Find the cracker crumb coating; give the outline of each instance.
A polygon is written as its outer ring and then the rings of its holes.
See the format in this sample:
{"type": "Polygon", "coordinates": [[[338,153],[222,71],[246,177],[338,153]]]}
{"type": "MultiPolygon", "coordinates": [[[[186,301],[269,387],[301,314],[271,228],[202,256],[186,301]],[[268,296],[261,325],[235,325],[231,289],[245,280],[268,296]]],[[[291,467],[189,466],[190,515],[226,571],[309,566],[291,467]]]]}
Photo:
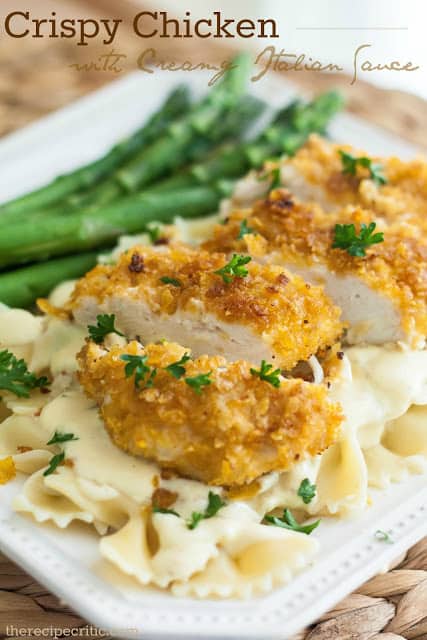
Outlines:
{"type": "Polygon", "coordinates": [[[384,231],[384,241],[368,248],[366,257],[352,257],[346,250],[332,248],[335,224],[354,224],[358,232],[361,223],[368,224],[376,219],[372,211],[351,206],[344,207],[336,212],[326,213],[317,204],[299,202],[285,189],[276,189],[265,199],[257,202],[253,208],[234,212],[229,217],[226,225],[216,225],[212,239],[203,244],[206,250],[228,252],[239,251],[247,253],[260,261],[286,265],[290,268],[323,265],[334,274],[355,276],[381,295],[391,300],[400,313],[402,327],[411,344],[418,344],[420,336],[427,336],[427,245],[415,228],[396,224],[389,225],[377,220],[379,231],[384,231]],[[242,220],[246,220],[247,225],[256,233],[244,235],[242,239],[237,239],[242,220]]]}
{"type": "MultiPolygon", "coordinates": [[[[317,135],[313,134],[305,145],[293,157],[286,160],[283,167],[283,176],[286,184],[292,191],[294,172],[305,180],[308,186],[308,196],[310,192],[310,186],[315,188],[318,202],[329,209],[351,204],[372,210],[377,217],[382,217],[390,223],[395,222],[408,223],[426,229],[427,193],[427,162],[422,156],[406,162],[396,157],[383,158],[372,156],[366,152],[355,149],[348,145],[335,144],[317,135]],[[388,182],[383,185],[376,184],[370,177],[368,169],[358,166],[356,176],[344,174],[340,149],[357,157],[365,156],[371,158],[373,163],[382,166],[381,172],[388,182]],[[290,180],[289,186],[286,182],[286,175],[290,180]]],[[[294,192],[303,199],[311,199],[303,197],[304,186],[301,192],[294,192]]]]}
{"type": "Polygon", "coordinates": [[[303,458],[321,453],[336,440],[342,420],[341,408],[329,400],[324,386],[311,384],[297,379],[283,380],[277,389],[250,373],[251,365],[245,361],[229,363],[222,357],[204,356],[186,363],[185,378],[211,372],[211,382],[198,396],[183,378],[175,379],[164,367],[179,360],[188,350],[175,343],[149,344],[144,348],[136,340],[123,347],[115,344],[109,351],[89,340],[78,355],[80,382],[88,396],[96,401],[110,437],[119,448],[131,454],[155,461],[162,467],[177,471],[180,475],[215,485],[233,486],[245,484],[268,472],[286,470],[303,458]],[[134,378],[125,376],[125,363],[120,357],[125,354],[148,356],[147,364],[157,369],[154,385],[149,388],[135,388],[134,378]]]}
{"type": "Polygon", "coordinates": [[[16,469],[13,457],[9,456],[0,460],[0,485],[6,484],[12,480],[16,477],[16,469]]]}
{"type": "MultiPolygon", "coordinates": [[[[227,263],[228,257],[222,253],[213,253],[180,245],[173,245],[156,249],[144,246],[136,246],[121,256],[117,265],[96,267],[77,283],[71,302],[71,308],[74,312],[91,297],[102,303],[114,297],[126,300],[143,300],[148,306],[155,322],[157,317],[185,312],[196,317],[199,313],[208,314],[226,324],[242,326],[250,330],[253,340],[263,342],[273,352],[276,363],[285,369],[290,369],[300,360],[305,360],[322,348],[335,343],[343,331],[339,310],[327,297],[321,288],[306,283],[301,277],[293,275],[279,266],[259,264],[253,261],[246,265],[249,274],[245,277],[237,277],[227,284],[216,272],[227,263]],[[179,286],[161,282],[164,277],[172,278],[179,286]]],[[[160,336],[174,340],[174,335],[160,336]]],[[[208,344],[206,353],[210,353],[208,344]]]]}

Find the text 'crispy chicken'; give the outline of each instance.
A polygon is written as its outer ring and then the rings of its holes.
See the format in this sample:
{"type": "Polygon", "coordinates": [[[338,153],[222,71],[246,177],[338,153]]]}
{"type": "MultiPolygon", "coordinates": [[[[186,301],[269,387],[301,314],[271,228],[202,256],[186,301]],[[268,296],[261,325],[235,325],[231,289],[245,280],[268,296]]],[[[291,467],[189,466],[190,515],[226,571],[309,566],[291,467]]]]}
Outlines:
{"type": "Polygon", "coordinates": [[[292,275],[279,266],[260,265],[253,261],[244,265],[244,275],[222,277],[218,272],[226,265],[228,258],[223,254],[215,254],[182,246],[153,248],[142,246],[133,248],[121,256],[117,265],[96,267],[77,283],[71,302],[71,308],[76,321],[83,325],[93,324],[98,314],[106,313],[115,314],[117,327],[128,337],[140,339],[144,344],[165,338],[176,341],[191,348],[195,356],[221,354],[231,361],[249,357],[254,361],[272,361],[283,369],[290,369],[299,361],[308,359],[320,349],[334,344],[341,334],[340,310],[332,304],[321,288],[310,286],[301,277],[292,275]]]}
{"type": "Polygon", "coordinates": [[[342,419],[340,407],[328,400],[326,387],[305,382],[299,379],[282,379],[278,389],[251,372],[251,365],[244,361],[229,363],[222,357],[203,356],[195,360],[187,359],[178,378],[165,368],[181,360],[188,352],[176,343],[151,344],[144,347],[134,340],[125,347],[115,345],[109,350],[88,341],[78,356],[80,382],[87,394],[97,402],[106,427],[114,443],[124,451],[155,461],[163,467],[175,470],[181,475],[216,485],[239,485],[250,482],[265,473],[276,470],[286,470],[299,460],[322,452],[335,440],[342,419]],[[129,376],[125,369],[127,363],[122,357],[143,356],[147,369],[145,380],[138,385],[134,375],[129,376]],[[187,381],[207,374],[199,394],[187,381]]]}
{"type": "Polygon", "coordinates": [[[253,208],[232,213],[225,225],[217,225],[212,238],[203,245],[210,251],[245,252],[261,263],[277,264],[291,270],[314,284],[323,284],[326,292],[343,311],[343,320],[351,326],[346,339],[351,343],[365,342],[377,344],[402,341],[414,347],[423,347],[427,333],[427,243],[420,239],[413,228],[393,225],[379,225],[377,231],[384,231],[384,241],[369,247],[364,257],[350,255],[344,248],[333,248],[336,224],[354,224],[357,230],[373,221],[372,212],[352,207],[345,208],[333,213],[325,213],[317,205],[298,202],[286,189],[275,189],[267,198],[256,203],[253,208]],[[250,229],[250,233],[238,234],[243,224],[250,229]]]}

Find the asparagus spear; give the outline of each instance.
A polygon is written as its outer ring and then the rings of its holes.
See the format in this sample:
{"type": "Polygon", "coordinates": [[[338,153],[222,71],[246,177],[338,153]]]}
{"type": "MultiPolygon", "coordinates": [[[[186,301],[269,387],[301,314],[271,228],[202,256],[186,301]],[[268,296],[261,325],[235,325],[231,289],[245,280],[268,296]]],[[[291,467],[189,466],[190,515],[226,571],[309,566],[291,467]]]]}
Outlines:
{"type": "Polygon", "coordinates": [[[120,200],[108,207],[80,212],[75,214],[51,216],[34,222],[30,220],[8,226],[7,232],[0,235],[0,267],[37,260],[41,260],[54,256],[105,246],[124,233],[135,233],[144,230],[148,222],[157,221],[164,223],[170,223],[176,215],[191,218],[215,211],[223,195],[228,195],[232,190],[232,185],[222,182],[217,185],[196,187],[163,193],[143,193],[120,200]]]}
{"type": "Polygon", "coordinates": [[[80,277],[95,265],[97,256],[96,252],[88,252],[33,265],[4,273],[0,275],[0,302],[12,307],[28,307],[39,297],[47,295],[56,285],[65,280],[80,277]]]}
{"type": "Polygon", "coordinates": [[[252,168],[259,168],[268,159],[281,154],[292,154],[305,142],[310,133],[317,132],[323,132],[328,122],[335,113],[341,108],[342,102],[340,95],[334,92],[329,92],[321,95],[309,103],[294,102],[278,113],[272,122],[254,141],[241,143],[240,145],[226,144],[215,150],[209,157],[202,161],[194,164],[184,171],[154,185],[149,188],[150,192],[156,192],[186,188],[198,184],[205,184],[222,178],[236,178],[243,175],[252,168]]]}
{"type": "Polygon", "coordinates": [[[129,137],[116,145],[103,157],[91,163],[72,172],[59,177],[49,184],[23,196],[17,198],[1,206],[0,211],[1,220],[5,222],[16,216],[47,206],[62,199],[72,193],[89,187],[110,174],[121,164],[128,159],[138,150],[152,143],[158,136],[162,134],[174,119],[188,109],[190,103],[188,91],[186,87],[181,86],[174,90],[168,97],[161,109],[152,116],[146,124],[129,137]]]}
{"type": "MultiPolygon", "coordinates": [[[[245,131],[260,115],[265,107],[265,103],[249,95],[237,104],[235,109],[227,113],[215,123],[215,130],[207,137],[198,138],[188,147],[187,154],[190,161],[195,161],[204,156],[220,141],[224,139],[238,139],[245,131]]],[[[74,194],[66,200],[65,204],[70,206],[70,210],[92,206],[98,207],[109,203],[126,194],[115,173],[102,182],[86,192],[74,194]]],[[[55,212],[68,212],[68,206],[64,207],[56,207],[55,212]]]]}
{"type": "Polygon", "coordinates": [[[244,143],[239,147],[229,147],[214,155],[207,162],[196,165],[191,169],[192,176],[200,183],[216,180],[219,176],[237,176],[242,175],[252,168],[260,168],[267,159],[284,154],[292,155],[305,142],[310,134],[314,132],[323,132],[330,119],[342,107],[342,100],[340,95],[334,92],[329,92],[321,95],[308,104],[294,103],[277,114],[272,124],[263,131],[255,141],[244,143]]]}
{"type": "MultiPolygon", "coordinates": [[[[271,124],[252,142],[235,147],[227,145],[218,149],[205,163],[197,163],[188,170],[161,182],[144,195],[131,197],[106,209],[106,219],[104,225],[102,212],[74,217],[74,222],[63,233],[71,232],[75,237],[70,246],[79,248],[95,245],[98,229],[102,230],[98,239],[102,243],[105,232],[110,239],[124,232],[131,233],[143,230],[150,219],[168,222],[178,213],[182,215],[200,215],[205,211],[214,210],[220,197],[216,189],[214,195],[211,188],[199,188],[195,190],[194,186],[219,176],[239,176],[253,166],[258,167],[268,158],[278,153],[294,152],[298,145],[302,144],[311,131],[323,131],[329,119],[341,105],[341,98],[335,94],[325,94],[307,105],[295,102],[280,112],[271,124]],[[190,199],[193,206],[199,197],[199,208],[179,210],[181,204],[189,205],[189,193],[193,193],[194,199],[190,199]],[[207,193],[212,200],[209,205],[203,199],[207,193]],[[150,193],[155,196],[158,192],[158,199],[150,199],[150,193]],[[144,202],[149,205],[142,214],[144,202]],[[119,231],[114,225],[122,225],[119,231]]],[[[34,234],[34,225],[29,220],[24,229],[21,224],[5,234],[11,242],[0,239],[0,256],[6,255],[7,263],[31,257],[39,258],[51,251],[55,254],[70,249],[66,241],[53,235],[49,241],[50,225],[55,229],[57,217],[34,234]],[[20,239],[30,237],[25,247],[20,246],[20,239]],[[42,245],[46,236],[48,247],[42,245]],[[48,246],[54,240],[53,249],[48,246]],[[30,247],[34,240],[35,247],[30,247]]],[[[39,265],[0,275],[0,301],[2,297],[2,282],[5,277],[9,292],[13,288],[14,274],[21,277],[15,282],[24,284],[26,280],[30,281],[31,274],[36,270],[34,278],[37,282],[39,265]]],[[[66,277],[58,267],[58,277],[52,286],[66,277]]],[[[226,183],[223,195],[228,195],[231,186],[226,183]]],[[[26,299],[20,303],[17,296],[15,304],[28,304],[26,299]]],[[[42,267],[48,268],[49,262],[42,267]]]]}
{"type": "Polygon", "coordinates": [[[200,135],[207,136],[215,132],[215,128],[224,114],[235,108],[242,96],[246,82],[248,65],[249,61],[248,56],[238,56],[234,62],[234,66],[204,99],[191,110],[189,114],[171,125],[166,134],[136,156],[117,172],[117,178],[122,187],[130,192],[134,192],[149,184],[166,173],[180,167],[188,158],[187,150],[196,136],[200,135]]]}

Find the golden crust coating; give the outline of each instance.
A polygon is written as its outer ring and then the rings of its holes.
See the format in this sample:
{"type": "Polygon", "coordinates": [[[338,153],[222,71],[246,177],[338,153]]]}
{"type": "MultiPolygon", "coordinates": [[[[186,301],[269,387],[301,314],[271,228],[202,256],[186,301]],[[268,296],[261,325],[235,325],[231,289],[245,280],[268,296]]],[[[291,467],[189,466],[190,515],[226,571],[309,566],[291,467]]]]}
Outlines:
{"type": "Polygon", "coordinates": [[[396,157],[384,158],[375,157],[346,145],[334,144],[317,135],[312,135],[306,144],[291,158],[286,161],[286,165],[293,167],[309,184],[319,188],[324,197],[320,197],[320,202],[327,202],[329,206],[340,206],[351,204],[371,209],[378,216],[390,222],[406,222],[426,228],[427,194],[427,163],[422,157],[405,162],[396,157]],[[358,157],[366,156],[372,159],[373,163],[381,165],[381,173],[387,178],[387,183],[383,185],[376,184],[370,178],[368,169],[358,166],[356,176],[344,174],[339,149],[358,157]]]}
{"type": "Polygon", "coordinates": [[[243,360],[229,364],[224,358],[203,356],[185,363],[185,376],[177,379],[163,368],[179,360],[187,351],[176,343],[149,344],[145,349],[135,340],[124,347],[114,346],[108,351],[89,340],[79,354],[79,379],[88,396],[96,400],[106,427],[114,443],[124,451],[156,461],[160,466],[175,470],[181,475],[215,485],[233,486],[248,483],[265,473],[276,470],[286,470],[303,457],[320,453],[336,440],[342,419],[341,408],[329,400],[324,386],[311,384],[298,379],[282,380],[280,387],[276,388],[250,373],[251,365],[243,360]],[[125,377],[125,363],[120,357],[125,354],[149,356],[146,364],[157,369],[153,387],[136,389],[133,377],[125,377]],[[198,396],[184,378],[210,372],[211,383],[198,396]]]}
{"type": "Polygon", "coordinates": [[[16,469],[13,457],[9,456],[0,460],[0,485],[3,485],[14,479],[16,476],[16,469]]]}
{"type": "Polygon", "coordinates": [[[384,242],[369,247],[365,258],[353,257],[344,250],[332,248],[335,223],[345,224],[354,223],[358,231],[360,223],[368,224],[376,219],[371,211],[347,206],[337,212],[325,214],[316,204],[304,204],[295,200],[286,189],[276,189],[264,200],[257,202],[252,210],[236,211],[230,215],[227,224],[217,226],[212,239],[204,244],[204,248],[214,251],[244,251],[261,261],[270,260],[278,264],[304,266],[323,263],[331,272],[343,275],[353,275],[384,296],[390,298],[400,311],[403,329],[408,336],[414,335],[414,343],[418,341],[418,335],[427,335],[427,244],[418,238],[419,234],[413,227],[379,224],[377,229],[384,232],[384,242]],[[236,240],[242,219],[257,233],[244,235],[241,240],[236,240]]]}
{"type": "Polygon", "coordinates": [[[200,302],[204,313],[212,314],[223,322],[242,325],[250,329],[256,339],[265,341],[276,355],[278,364],[283,368],[292,368],[298,361],[307,359],[321,348],[333,344],[342,333],[343,326],[340,320],[340,310],[331,303],[321,288],[307,284],[301,277],[292,275],[279,266],[261,265],[254,262],[245,265],[249,273],[246,277],[237,277],[227,284],[215,272],[227,263],[227,257],[223,254],[199,250],[176,244],[158,250],[144,246],[137,246],[122,255],[116,266],[97,266],[77,283],[71,301],[71,309],[76,309],[88,297],[94,297],[101,302],[113,296],[120,296],[145,300],[153,314],[173,314],[178,311],[200,312],[200,302]],[[165,284],[160,279],[166,276],[178,281],[180,286],[165,284]]]}

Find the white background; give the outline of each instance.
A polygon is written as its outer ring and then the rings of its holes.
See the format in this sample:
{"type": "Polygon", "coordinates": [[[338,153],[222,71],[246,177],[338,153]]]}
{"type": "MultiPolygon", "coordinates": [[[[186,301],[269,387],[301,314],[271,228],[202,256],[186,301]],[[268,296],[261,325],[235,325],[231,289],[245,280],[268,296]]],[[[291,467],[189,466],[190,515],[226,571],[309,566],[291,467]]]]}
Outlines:
{"type": "Polygon", "coordinates": [[[288,52],[305,54],[326,62],[335,62],[351,73],[353,51],[361,44],[373,44],[368,55],[373,62],[389,62],[395,60],[405,63],[409,61],[421,67],[416,71],[399,71],[366,72],[359,77],[381,86],[405,90],[427,97],[427,74],[425,66],[427,49],[427,0],[224,0],[186,0],[185,5],[179,0],[164,0],[161,7],[179,16],[189,9],[194,17],[207,17],[210,12],[220,9],[224,17],[239,19],[246,18],[272,18],[277,21],[280,37],[269,42],[253,39],[242,40],[246,48],[250,47],[263,48],[263,42],[286,48],[288,52]],[[314,26],[315,30],[303,30],[314,26]]]}

